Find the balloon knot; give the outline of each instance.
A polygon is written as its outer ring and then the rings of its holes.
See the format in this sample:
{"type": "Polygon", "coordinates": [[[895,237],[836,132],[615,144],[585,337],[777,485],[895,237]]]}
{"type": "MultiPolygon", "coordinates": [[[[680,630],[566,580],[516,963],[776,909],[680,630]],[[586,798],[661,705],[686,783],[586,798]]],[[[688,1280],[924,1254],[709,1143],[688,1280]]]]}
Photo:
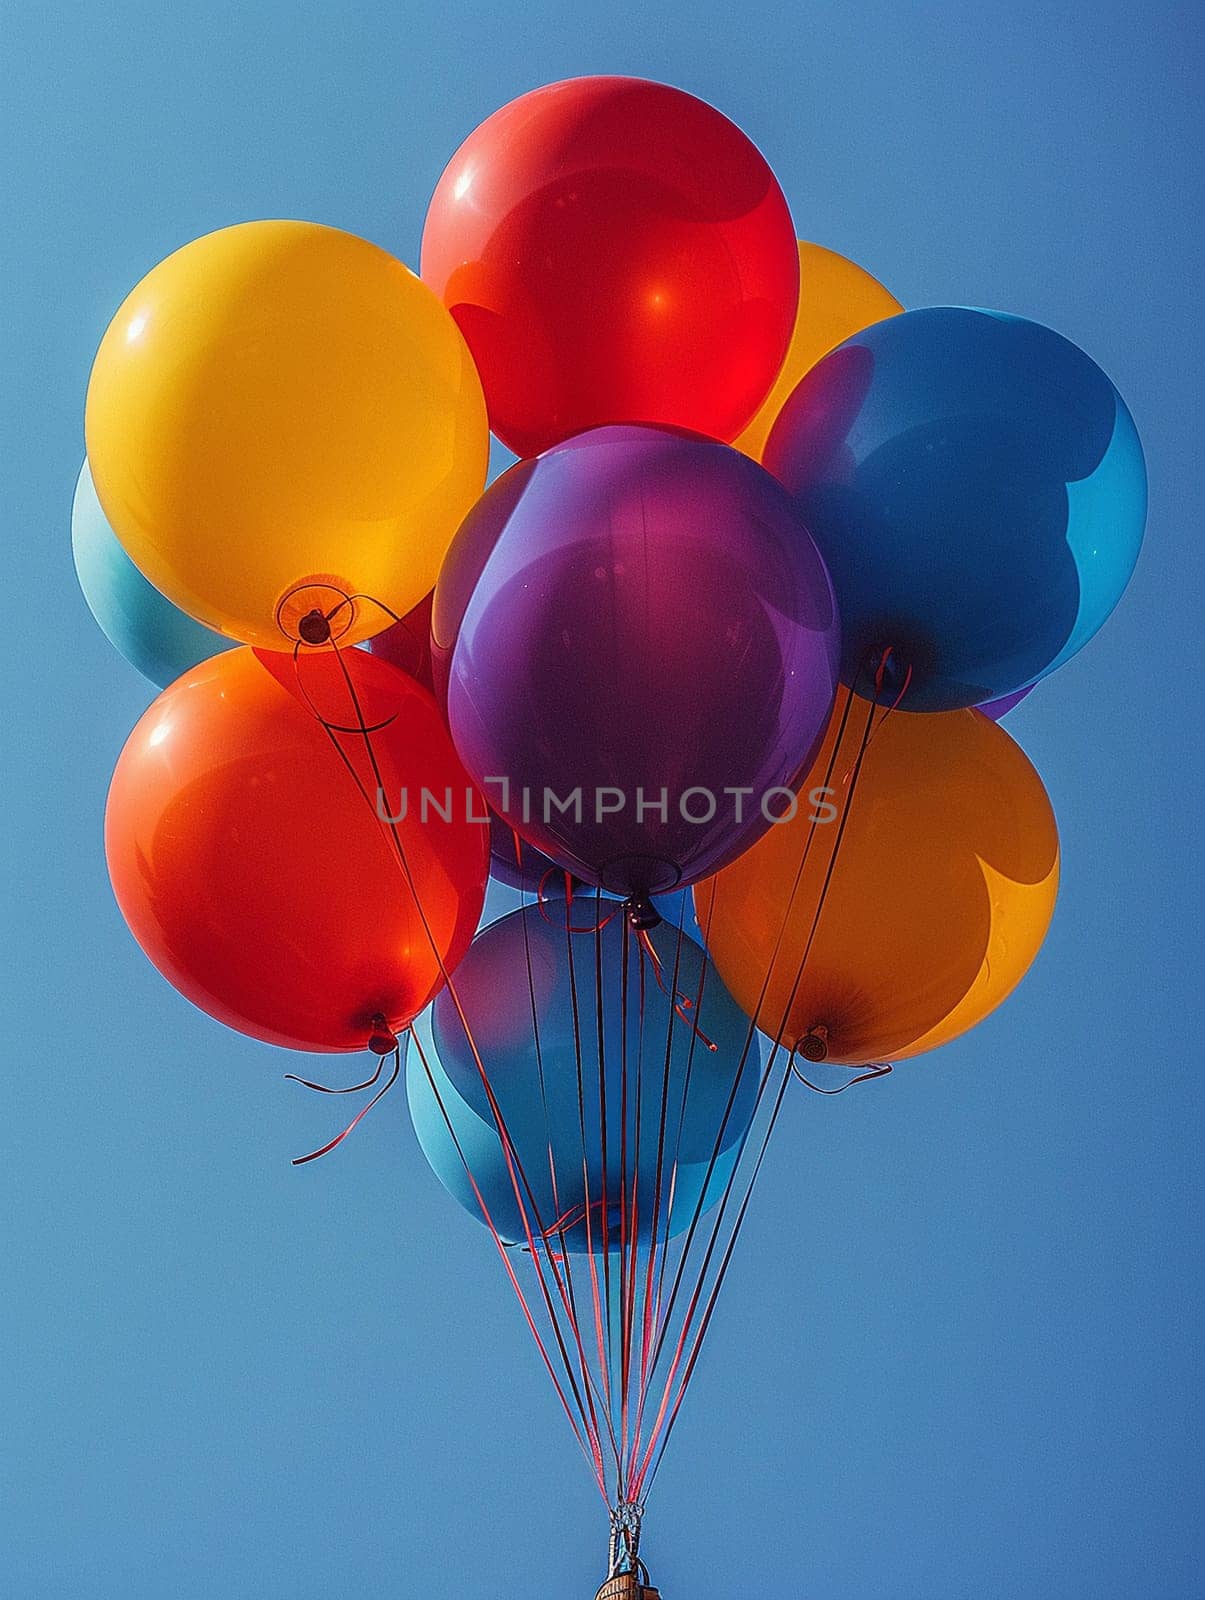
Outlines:
{"type": "Polygon", "coordinates": [[[371,1020],[372,1032],[368,1041],[368,1048],[372,1053],[383,1057],[391,1054],[398,1046],[398,1038],[383,1015],[378,1014],[371,1020]]]}
{"type": "Polygon", "coordinates": [[[828,1055],[827,1028],[823,1025],[816,1025],[805,1034],[796,1046],[797,1052],[810,1062],[817,1063],[825,1061],[828,1055]]]}
{"type": "Polygon", "coordinates": [[[329,642],[331,635],[331,628],[329,620],[319,608],[315,607],[303,616],[298,623],[298,632],[302,641],[308,645],[317,646],[329,642]]]}
{"type": "Polygon", "coordinates": [[[636,932],[643,932],[661,925],[662,918],[647,896],[634,895],[625,903],[630,925],[636,932]]]}

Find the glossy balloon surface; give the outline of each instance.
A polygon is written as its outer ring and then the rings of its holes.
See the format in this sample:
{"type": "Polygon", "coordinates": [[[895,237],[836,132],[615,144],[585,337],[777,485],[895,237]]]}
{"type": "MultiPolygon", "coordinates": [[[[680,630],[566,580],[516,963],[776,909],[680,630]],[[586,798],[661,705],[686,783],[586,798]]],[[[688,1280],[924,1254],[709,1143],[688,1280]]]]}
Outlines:
{"type": "MultiPolygon", "coordinates": [[[[194,240],[153,269],[124,301],[101,342],[89,385],[85,424],[89,458],[101,506],[131,558],[157,588],[196,619],[234,639],[281,650],[300,637],[298,622],[313,605],[330,612],[344,595],[368,594],[402,615],[431,590],[449,539],[484,485],[489,439],[480,385],[462,337],[431,291],[399,261],[364,239],[305,222],[267,221],[241,224],[194,240]]],[[[388,626],[388,613],[368,602],[342,605],[331,627],[349,645],[388,626]]]]}
{"type": "Polygon", "coordinates": [[[591,431],[505,473],[465,521],[441,574],[432,617],[436,680],[446,682],[449,723],[460,754],[496,809],[531,843],[580,878],[622,894],[670,889],[712,871],[768,826],[760,801],[771,786],[793,783],[827,722],[836,676],[838,625],[827,575],[789,498],[767,473],[740,453],[713,441],[662,429],[617,427],[591,431]],[[557,804],[581,790],[578,812],[557,804]]]}
{"type": "MultiPolygon", "coordinates": [[[[670,1232],[687,1225],[705,1186],[718,1197],[732,1164],[722,1159],[746,1133],[756,1100],[762,1060],[747,1021],[694,941],[663,923],[651,932],[665,987],[657,983],[650,958],[618,914],[598,934],[567,931],[565,903],[517,911],[479,933],[452,982],[469,1029],[447,990],[430,1013],[437,1087],[463,1146],[474,1151],[468,1163],[495,1225],[506,1239],[523,1239],[523,1223],[481,1068],[532,1196],[540,1228],[566,1217],[565,1244],[572,1250],[618,1248],[619,1210],[634,1218],[633,1236],[665,1232],[668,1195],[674,1193],[670,1232]],[[692,1003],[684,1009],[699,1031],[672,1007],[670,988],[692,1003]]],[[[474,1214],[482,1214],[438,1103],[413,1047],[407,1062],[412,1116],[428,1159],[451,1192],[474,1214]]]]}
{"type": "Polygon", "coordinates": [[[1055,820],[1042,782],[1023,752],[1005,732],[975,710],[929,715],[892,714],[876,729],[858,770],[858,749],[870,708],[858,699],[844,728],[842,695],[824,743],[804,784],[796,816],[773,827],[743,856],[694,892],[709,952],[733,995],[766,1032],[794,1049],[818,1038],[829,1061],[851,1064],[898,1060],[957,1038],[1002,1002],[1024,975],[1045,937],[1057,891],[1059,854],[1055,820]]]}
{"type": "Polygon", "coordinates": [[[151,961],[188,999],[231,1027],[273,1043],[317,1052],[363,1048],[379,1013],[396,1029],[426,1005],[441,984],[441,961],[452,967],[467,948],[481,911],[486,874],[487,828],[466,818],[466,779],[432,699],[390,665],[355,650],[341,653],[369,726],[390,816],[399,813],[402,788],[409,789],[409,814],[396,831],[411,877],[403,872],[391,833],[377,816],[376,778],[359,734],[338,735],[356,776],[344,763],[316,713],[336,724],[355,726],[355,710],[333,651],[293,658],[239,649],[216,656],[179,679],[150,706],[126,743],[111,783],[105,824],[106,852],[114,892],[129,927],[151,961]],[[456,802],[446,823],[435,810],[421,822],[421,786],[443,800],[450,787],[456,802]]]}
{"type": "Polygon", "coordinates": [[[535,89],[494,113],[469,136],[448,165],[435,191],[424,229],[421,272],[460,325],[482,376],[492,429],[519,456],[530,456],[584,429],[624,420],[671,424],[730,440],[748,422],[773,383],[787,349],[799,294],[796,240],[786,201],[766,161],[744,134],[719,111],[679,89],[630,77],[586,77],[535,89]]]}
{"type": "Polygon", "coordinates": [[[904,704],[908,710],[942,710],[994,700],[1033,683],[1066,661],[1095,633],[1115,606],[1135,566],[1145,520],[1146,478],[1142,451],[1131,415],[1111,381],[1083,351],[1040,324],[993,312],[942,307],[904,313],[868,328],[825,357],[800,383],[774,426],[764,462],[791,490],[830,570],[842,618],[844,680],[867,689],[867,667],[891,647],[897,685],[911,668],[904,704]]]}

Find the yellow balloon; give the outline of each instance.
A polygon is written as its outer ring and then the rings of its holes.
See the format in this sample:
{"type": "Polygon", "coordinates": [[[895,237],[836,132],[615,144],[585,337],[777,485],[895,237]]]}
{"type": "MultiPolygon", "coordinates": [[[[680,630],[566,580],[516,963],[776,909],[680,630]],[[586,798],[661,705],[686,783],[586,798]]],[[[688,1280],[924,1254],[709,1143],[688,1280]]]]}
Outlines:
{"type": "Polygon", "coordinates": [[[807,372],[830,351],[862,329],[904,311],[904,307],[871,275],[847,258],[820,246],[800,241],[801,290],[796,322],[788,352],[776,383],[754,418],[734,442],[735,447],[760,462],[771,428],[793,390],[807,372]]]}
{"type": "Polygon", "coordinates": [[[129,555],[157,588],[196,619],[232,638],[279,651],[299,637],[322,643],[323,620],[340,643],[352,644],[391,625],[388,610],[404,615],[432,589],[451,537],[485,485],[489,433],[481,387],[464,339],[438,298],[401,262],[369,242],[340,230],[300,221],[260,221],[226,228],[189,243],[152,270],[127,297],[105,334],[92,369],[85,419],[87,449],[101,506],[129,555]]]}

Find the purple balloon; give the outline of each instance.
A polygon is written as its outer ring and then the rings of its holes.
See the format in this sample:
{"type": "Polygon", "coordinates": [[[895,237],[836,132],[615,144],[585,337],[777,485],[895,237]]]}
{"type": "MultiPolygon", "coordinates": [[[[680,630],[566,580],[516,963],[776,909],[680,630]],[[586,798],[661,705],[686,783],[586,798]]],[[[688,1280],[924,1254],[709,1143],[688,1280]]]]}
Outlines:
{"type": "Polygon", "coordinates": [[[789,495],[762,467],[726,445],[679,430],[625,424],[590,430],[512,468],[486,493],[458,532],[437,585],[432,627],[434,672],[446,689],[449,722],[460,756],[489,799],[527,841],[589,884],[638,898],[698,881],[734,858],[772,824],[819,742],[833,703],[839,653],[839,627],[827,571],[789,495]]]}
{"type": "Polygon", "coordinates": [[[977,708],[994,721],[998,721],[1007,714],[1029,695],[1034,685],[1030,685],[994,700],[982,703],[977,708]]]}

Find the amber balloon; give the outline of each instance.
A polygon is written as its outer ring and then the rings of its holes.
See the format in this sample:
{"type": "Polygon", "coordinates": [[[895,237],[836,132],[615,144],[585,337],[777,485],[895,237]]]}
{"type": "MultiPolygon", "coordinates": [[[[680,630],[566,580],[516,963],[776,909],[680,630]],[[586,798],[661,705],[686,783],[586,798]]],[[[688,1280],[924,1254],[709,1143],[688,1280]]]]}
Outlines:
{"type": "Polygon", "coordinates": [[[734,441],[736,447],[760,462],[772,426],[799,381],[816,363],[845,340],[870,325],[902,312],[904,308],[872,274],[839,253],[802,240],[798,246],[800,269],[800,297],[790,346],[775,384],[753,418],[734,441]]]}
{"type": "Polygon", "coordinates": [[[241,648],[218,655],[184,675],[158,697],[129,736],[111,783],[105,823],[107,864],[120,910],[145,954],[182,994],[225,1024],[269,1043],[314,1051],[350,1051],[366,1046],[381,1017],[396,1031],[422,1010],[467,948],[480,915],[487,872],[488,838],[484,804],[461,768],[432,698],[396,668],[360,650],[309,652],[298,658],[241,648]],[[422,790],[434,799],[423,819],[422,790]]]}
{"type": "Polygon", "coordinates": [[[807,1058],[851,1065],[902,1059],[946,1043],[979,1022],[1011,993],[1032,962],[1049,926],[1057,891],[1059,855],[1055,818],[1041,780],[1022,750],[1002,729],[974,709],[935,714],[874,713],[875,729],[865,743],[872,710],[868,703],[842,695],[818,757],[799,790],[794,815],[771,827],[746,854],[694,890],[698,917],[717,969],[737,1001],[764,1031],[807,1058]]]}

